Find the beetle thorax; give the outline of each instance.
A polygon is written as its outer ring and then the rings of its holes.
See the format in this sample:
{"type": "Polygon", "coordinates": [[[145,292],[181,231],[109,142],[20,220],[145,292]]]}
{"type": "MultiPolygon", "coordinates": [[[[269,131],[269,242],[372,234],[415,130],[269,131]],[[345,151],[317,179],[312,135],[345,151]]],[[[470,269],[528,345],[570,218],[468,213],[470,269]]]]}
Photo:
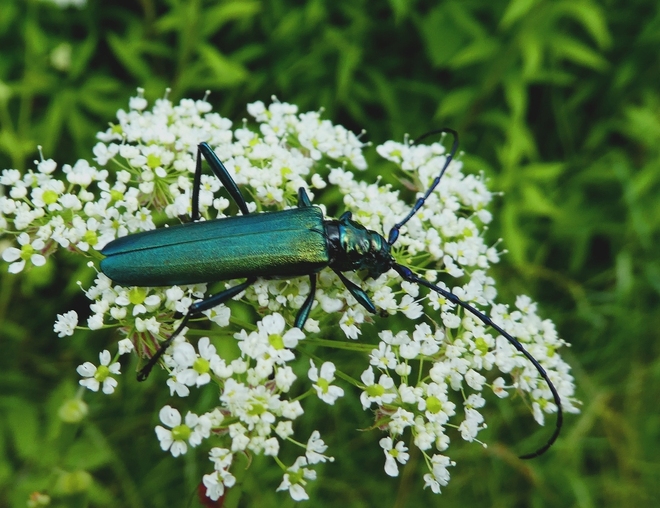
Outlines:
{"type": "Polygon", "coordinates": [[[326,220],[326,234],[331,257],[330,267],[339,271],[350,271],[367,270],[369,276],[375,279],[389,270],[394,262],[390,252],[390,246],[382,235],[363,226],[350,218],[350,213],[346,213],[338,220],[326,220]]]}

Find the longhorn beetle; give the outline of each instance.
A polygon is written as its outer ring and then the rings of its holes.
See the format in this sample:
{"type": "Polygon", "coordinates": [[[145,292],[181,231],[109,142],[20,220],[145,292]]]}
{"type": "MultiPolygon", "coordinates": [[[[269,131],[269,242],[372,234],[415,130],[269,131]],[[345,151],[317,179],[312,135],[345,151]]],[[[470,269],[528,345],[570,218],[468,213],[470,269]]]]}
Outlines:
{"type": "Polygon", "coordinates": [[[346,212],[338,219],[325,219],[320,208],[313,206],[304,188],[299,188],[297,208],[263,213],[250,213],[243,195],[228,171],[208,144],[203,142],[198,145],[192,200],[192,222],[130,235],[111,241],[101,252],[106,257],[101,262],[101,271],[116,283],[132,286],[163,286],[205,283],[244,278],[244,282],[190,305],[180,324],[138,373],[139,381],[145,380],[153,367],[192,317],[228,301],[253,284],[259,278],[289,278],[309,275],[310,292],[295,318],[295,326],[302,329],[312,309],[316,286],[316,273],[329,266],[359,303],[371,313],[376,313],[377,309],[365,291],[345,277],[343,271],[365,270],[374,280],[393,268],[404,280],[425,286],[473,315],[504,337],[534,365],[551,390],[557,409],[556,427],[548,442],[536,451],[520,458],[527,459],[541,455],[552,445],[559,434],[564,419],[559,394],[542,366],[518,341],[484,314],[452,293],[422,278],[408,268],[397,263],[391,253],[391,248],[398,238],[402,227],[415,215],[438,184],[458,149],[458,133],[452,129],[444,128],[427,133],[415,140],[413,145],[431,135],[449,133],[453,138],[453,144],[440,173],[403,219],[392,227],[386,238],[353,220],[350,212],[346,212]],[[200,222],[199,201],[203,158],[239,207],[242,215],[200,222]]]}

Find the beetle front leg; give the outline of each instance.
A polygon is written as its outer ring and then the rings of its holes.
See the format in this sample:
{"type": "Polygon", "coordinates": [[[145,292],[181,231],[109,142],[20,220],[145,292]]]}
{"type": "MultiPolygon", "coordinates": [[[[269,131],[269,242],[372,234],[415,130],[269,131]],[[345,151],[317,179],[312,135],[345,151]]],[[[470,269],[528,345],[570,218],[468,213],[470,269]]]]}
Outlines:
{"type": "Polygon", "coordinates": [[[365,291],[361,288],[346,278],[342,273],[337,270],[333,270],[338,276],[355,299],[367,310],[372,314],[376,314],[377,310],[375,306],[365,291]]]}
{"type": "Polygon", "coordinates": [[[205,311],[215,307],[229,300],[243,291],[256,282],[256,278],[249,278],[244,282],[203,300],[191,304],[186,314],[179,325],[166,341],[162,343],[159,348],[144,367],[138,372],[137,377],[138,381],[143,381],[147,379],[152,369],[172,343],[175,338],[182,332],[191,318],[205,311]]]}

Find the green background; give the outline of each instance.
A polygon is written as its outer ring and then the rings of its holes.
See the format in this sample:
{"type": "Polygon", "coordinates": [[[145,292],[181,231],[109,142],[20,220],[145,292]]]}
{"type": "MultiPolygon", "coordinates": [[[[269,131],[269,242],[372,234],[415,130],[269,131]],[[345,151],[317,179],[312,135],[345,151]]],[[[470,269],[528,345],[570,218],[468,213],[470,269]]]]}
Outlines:
{"type": "MultiPolygon", "coordinates": [[[[91,157],[95,133],[104,129],[140,86],[152,102],[169,86],[171,99],[202,98],[207,88],[216,111],[238,123],[246,114],[246,103],[276,96],[305,110],[325,109],[324,116],[378,143],[448,125],[459,131],[467,171],[486,173],[491,189],[505,193],[494,200],[490,240],[504,239],[508,252],[495,270],[501,301],[512,303],[516,294],[530,294],[573,347],[562,353],[572,366],[583,413],[569,416],[558,443],[543,457],[525,463],[515,457],[542,442],[549,429],[537,429],[519,399],[493,402],[486,413],[488,450],[455,439],[449,453],[458,463],[440,497],[423,490],[418,455],[396,480],[385,476],[375,433],[355,431],[369,425],[369,416],[348,401],[335,407],[309,406],[318,416],[303,432],[326,425],[324,435],[337,461],[319,469],[319,479],[310,487],[311,506],[578,507],[654,506],[660,495],[660,377],[659,344],[660,242],[660,3],[648,0],[561,1],[527,0],[404,1],[335,0],[90,2],[84,9],[61,9],[42,1],[0,0],[0,168],[27,169],[37,157],[36,144],[61,164],[91,157]]],[[[141,386],[126,374],[115,397],[87,394],[90,416],[79,425],[61,424],[56,411],[78,389],[75,367],[116,342],[116,335],[78,333],[72,338],[58,339],[52,331],[55,314],[88,305],[75,281],[90,282],[90,271],[62,252],[56,268],[34,270],[19,277],[0,274],[0,506],[23,506],[30,491],[50,491],[57,506],[199,507],[192,493],[210,464],[200,452],[176,460],[160,451],[153,432],[158,409],[169,400],[153,380],[141,386]]],[[[292,506],[288,494],[274,492],[282,476],[268,461],[255,460],[243,479],[241,506],[292,506]]]]}

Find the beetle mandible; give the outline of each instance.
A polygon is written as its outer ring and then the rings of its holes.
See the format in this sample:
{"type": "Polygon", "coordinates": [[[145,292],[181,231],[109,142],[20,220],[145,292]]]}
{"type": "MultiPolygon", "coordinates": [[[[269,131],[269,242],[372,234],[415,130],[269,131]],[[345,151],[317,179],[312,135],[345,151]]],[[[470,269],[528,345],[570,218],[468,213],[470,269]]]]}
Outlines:
{"type": "Polygon", "coordinates": [[[422,197],[418,198],[406,216],[389,231],[387,239],[376,231],[369,230],[352,219],[351,212],[346,212],[338,219],[325,219],[320,208],[313,206],[304,188],[298,190],[298,208],[264,213],[250,213],[242,193],[224,165],[205,141],[198,145],[192,200],[192,222],[129,235],[110,242],[101,252],[106,258],[101,261],[100,270],[115,282],[130,286],[164,286],[203,283],[245,278],[243,282],[221,292],[191,304],[180,324],[138,373],[138,380],[145,380],[153,367],[192,317],[223,303],[245,290],[259,278],[309,276],[310,292],[295,318],[295,326],[302,329],[312,309],[316,287],[316,273],[327,267],[333,270],[356,300],[372,314],[378,311],[365,291],[345,277],[342,272],[364,270],[375,280],[392,268],[405,280],[428,288],[475,316],[486,325],[496,330],[533,364],[550,388],[557,408],[556,428],[546,444],[534,452],[520,457],[526,459],[543,454],[558,437],[563,421],[563,414],[559,394],[542,366],[518,341],[484,314],[449,291],[429,282],[395,260],[391,253],[391,247],[398,239],[401,227],[411,219],[438,185],[458,149],[458,133],[452,129],[444,128],[429,132],[415,140],[413,145],[431,135],[449,133],[453,138],[453,143],[442,169],[422,197]],[[243,214],[235,216],[200,222],[199,201],[203,158],[204,158],[243,214]]]}

